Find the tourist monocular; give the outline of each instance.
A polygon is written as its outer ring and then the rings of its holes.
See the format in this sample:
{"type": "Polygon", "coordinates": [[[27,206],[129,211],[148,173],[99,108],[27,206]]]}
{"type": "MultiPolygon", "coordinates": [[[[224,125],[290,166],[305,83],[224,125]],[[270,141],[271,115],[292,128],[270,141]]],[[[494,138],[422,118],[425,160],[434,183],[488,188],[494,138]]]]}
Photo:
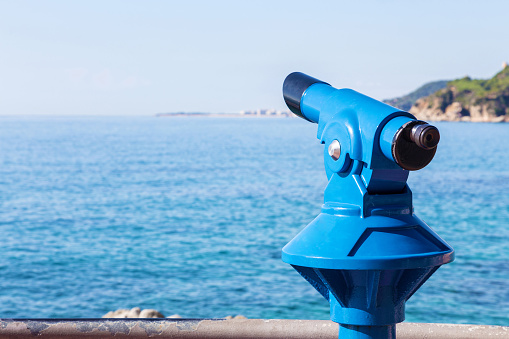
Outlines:
{"type": "Polygon", "coordinates": [[[454,260],[454,250],[425,223],[414,214],[411,191],[407,184],[409,172],[421,169],[430,164],[437,150],[441,134],[436,127],[417,119],[409,113],[376,100],[350,89],[337,89],[324,82],[299,72],[288,75],[283,84],[283,97],[290,110],[300,117],[317,125],[317,138],[325,145],[323,156],[328,183],[324,192],[324,203],[318,216],[282,249],[282,260],[289,264],[329,302],[331,319],[340,325],[339,338],[392,339],[396,336],[395,324],[405,320],[405,303],[440,266],[454,260]]]}

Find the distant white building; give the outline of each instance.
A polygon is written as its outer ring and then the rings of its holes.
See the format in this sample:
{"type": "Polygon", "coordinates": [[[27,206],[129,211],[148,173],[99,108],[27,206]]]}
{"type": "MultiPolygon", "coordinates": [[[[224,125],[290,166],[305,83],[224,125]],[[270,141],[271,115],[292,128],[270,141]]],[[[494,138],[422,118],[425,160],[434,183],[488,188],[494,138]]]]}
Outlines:
{"type": "Polygon", "coordinates": [[[282,111],[274,109],[258,109],[256,110],[243,110],[238,113],[242,115],[257,116],[273,116],[290,117],[295,116],[288,111],[282,111]]]}

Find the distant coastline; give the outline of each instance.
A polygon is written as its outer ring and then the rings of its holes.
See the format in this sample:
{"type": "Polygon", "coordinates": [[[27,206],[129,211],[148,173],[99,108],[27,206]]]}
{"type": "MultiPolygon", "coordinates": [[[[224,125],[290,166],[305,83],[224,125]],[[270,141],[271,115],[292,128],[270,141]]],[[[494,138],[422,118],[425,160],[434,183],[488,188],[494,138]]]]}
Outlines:
{"type": "MultiPolygon", "coordinates": [[[[402,97],[384,100],[384,102],[396,108],[413,114],[417,119],[427,121],[457,121],[497,123],[504,122],[509,123],[509,65],[504,61],[502,70],[489,79],[472,79],[467,76],[463,78],[454,80],[443,80],[427,83],[416,90],[402,97]]],[[[157,113],[157,117],[238,117],[297,117],[289,111],[281,111],[273,109],[257,109],[259,110],[242,111],[235,113],[176,112],[170,113],[157,113]]]]}
{"type": "Polygon", "coordinates": [[[196,112],[179,112],[157,113],[155,117],[266,117],[287,118],[291,118],[296,117],[294,114],[288,111],[281,111],[273,109],[260,109],[256,110],[242,111],[234,113],[218,113],[196,112]]]}

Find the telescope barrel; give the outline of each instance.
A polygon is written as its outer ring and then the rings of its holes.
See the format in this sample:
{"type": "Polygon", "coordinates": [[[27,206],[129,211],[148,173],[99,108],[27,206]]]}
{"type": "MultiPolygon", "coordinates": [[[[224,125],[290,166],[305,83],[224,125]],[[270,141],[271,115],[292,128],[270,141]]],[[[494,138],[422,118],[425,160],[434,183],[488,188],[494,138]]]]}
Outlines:
{"type": "MultiPolygon", "coordinates": [[[[437,128],[423,121],[417,120],[410,114],[349,89],[337,89],[322,81],[300,72],[295,72],[288,75],[283,84],[283,95],[285,102],[291,111],[298,116],[310,122],[318,123],[318,137],[323,138],[322,132],[327,124],[333,120],[341,124],[350,125],[350,131],[362,130],[364,140],[356,145],[364,143],[378,145],[384,156],[406,170],[418,170],[426,166],[434,157],[440,138],[440,134],[437,128]],[[383,129],[379,132],[375,132],[379,127],[383,129]],[[392,117],[388,122],[385,117],[392,117]],[[372,139],[377,134],[377,140],[372,139]]],[[[345,148],[345,144],[341,144],[341,153],[347,152],[350,158],[369,163],[370,159],[361,159],[365,153],[345,148]]],[[[349,141],[339,139],[335,142],[344,143],[349,141]]],[[[340,156],[336,156],[335,161],[340,160],[340,156]]]]}

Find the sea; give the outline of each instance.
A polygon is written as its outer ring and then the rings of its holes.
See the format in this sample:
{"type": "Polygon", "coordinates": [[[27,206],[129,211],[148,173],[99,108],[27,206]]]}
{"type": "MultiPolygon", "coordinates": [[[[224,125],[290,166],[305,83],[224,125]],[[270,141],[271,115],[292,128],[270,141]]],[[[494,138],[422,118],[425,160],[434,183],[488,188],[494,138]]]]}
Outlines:
{"type": "MultiPolygon", "coordinates": [[[[0,318],[83,318],[100,317],[109,311],[135,307],[155,309],[167,316],[178,314],[186,318],[217,318],[240,315],[250,318],[329,319],[329,304],[288,265],[281,261],[281,248],[320,213],[326,181],[323,163],[323,146],[316,138],[316,125],[297,118],[135,117],[5,117],[0,117],[0,318]]],[[[440,268],[407,302],[406,322],[509,325],[509,124],[439,122],[441,139],[435,159],[424,169],[411,173],[408,183],[413,192],[415,213],[455,249],[457,260],[440,268]]]]}

